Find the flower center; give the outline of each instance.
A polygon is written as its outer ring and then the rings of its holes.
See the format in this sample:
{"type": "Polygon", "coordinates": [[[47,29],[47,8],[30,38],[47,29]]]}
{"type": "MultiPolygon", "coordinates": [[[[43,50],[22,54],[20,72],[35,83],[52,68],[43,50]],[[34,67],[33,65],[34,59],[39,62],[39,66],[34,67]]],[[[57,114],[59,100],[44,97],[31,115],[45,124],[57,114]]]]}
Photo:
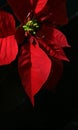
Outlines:
{"type": "Polygon", "coordinates": [[[35,19],[34,19],[27,21],[26,24],[22,26],[24,30],[27,34],[32,33],[30,34],[35,35],[37,31],[39,28],[39,24],[37,20],[35,19]]]}

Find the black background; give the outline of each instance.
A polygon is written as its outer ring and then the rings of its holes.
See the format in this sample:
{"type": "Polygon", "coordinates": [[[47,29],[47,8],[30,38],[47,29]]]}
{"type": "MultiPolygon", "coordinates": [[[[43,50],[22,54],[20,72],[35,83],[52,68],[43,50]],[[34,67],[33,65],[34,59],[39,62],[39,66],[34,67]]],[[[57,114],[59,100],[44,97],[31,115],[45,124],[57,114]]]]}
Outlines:
{"type": "MultiPolygon", "coordinates": [[[[0,103],[1,101],[0,110],[1,115],[0,118],[1,118],[0,125],[0,129],[4,129],[25,128],[27,129],[32,128],[40,128],[38,129],[45,128],[50,128],[54,130],[74,130],[78,129],[78,93],[77,89],[78,85],[78,17],[77,13],[78,9],[78,5],[77,0],[68,0],[67,3],[69,22],[68,24],[62,27],[60,27],[60,29],[66,36],[68,41],[71,46],[71,48],[70,49],[66,49],[65,51],[70,60],[70,63],[64,62],[64,70],[63,75],[57,87],[56,92],[51,92],[47,90],[42,89],[35,97],[35,104],[34,109],[32,106],[26,94],[25,93],[21,84],[17,70],[17,59],[12,63],[9,65],[0,67],[0,103]]],[[[7,2],[4,0],[0,0],[0,6],[1,6],[7,2]]],[[[4,8],[4,9],[11,12],[9,6],[8,6],[4,8]]]]}

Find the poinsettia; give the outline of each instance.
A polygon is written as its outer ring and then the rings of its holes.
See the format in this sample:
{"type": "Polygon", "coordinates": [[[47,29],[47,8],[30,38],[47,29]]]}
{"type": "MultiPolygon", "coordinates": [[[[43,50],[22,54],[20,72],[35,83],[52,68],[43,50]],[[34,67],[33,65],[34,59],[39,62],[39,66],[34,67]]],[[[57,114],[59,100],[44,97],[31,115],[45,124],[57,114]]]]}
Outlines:
{"type": "Polygon", "coordinates": [[[53,26],[67,23],[67,19],[65,7],[65,0],[53,0],[55,1],[49,0],[16,0],[14,3],[14,0],[7,0],[13,11],[20,22],[20,26],[16,28],[15,25],[15,21],[13,16],[9,13],[4,11],[0,11],[0,65],[3,65],[10,64],[16,57],[18,53],[18,70],[22,84],[24,88],[32,103],[33,105],[34,103],[34,96],[41,88],[43,86],[49,87],[50,86],[53,88],[59,80],[62,73],[63,67],[62,60],[64,60],[69,61],[65,54],[63,50],[64,47],[69,47],[66,38],[63,33],[58,30],[53,26]]]}

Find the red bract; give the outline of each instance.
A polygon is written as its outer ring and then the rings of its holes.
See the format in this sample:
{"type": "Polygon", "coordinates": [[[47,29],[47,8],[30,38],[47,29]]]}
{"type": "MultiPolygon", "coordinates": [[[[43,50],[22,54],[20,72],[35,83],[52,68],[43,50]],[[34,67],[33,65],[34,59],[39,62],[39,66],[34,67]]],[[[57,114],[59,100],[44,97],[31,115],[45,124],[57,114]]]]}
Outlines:
{"type": "Polygon", "coordinates": [[[11,14],[8,13],[3,11],[0,11],[0,65],[3,65],[11,63],[16,57],[17,53],[18,53],[18,49],[17,42],[14,35],[15,31],[15,21],[11,14]]]}
{"type": "Polygon", "coordinates": [[[33,10],[35,15],[37,14],[38,17],[40,17],[40,19],[46,17],[46,16],[50,16],[48,19],[52,22],[56,23],[57,24],[64,24],[68,22],[68,20],[66,10],[66,0],[28,0],[30,1],[26,0],[21,0],[23,1],[16,0],[16,2],[13,1],[15,0],[7,0],[10,5],[12,8],[15,14],[20,21],[23,22],[29,12],[31,12],[31,10],[33,10]]]}
{"type": "Polygon", "coordinates": [[[65,37],[63,33],[53,27],[54,23],[58,24],[62,24],[67,23],[67,18],[65,8],[65,0],[53,0],[55,1],[47,0],[16,0],[14,3],[14,0],[7,0],[9,4],[14,12],[16,16],[21,23],[19,27],[15,29],[15,23],[14,19],[12,15],[6,12],[2,11],[0,13],[0,31],[1,29],[0,36],[0,65],[3,65],[8,64],[14,60],[16,56],[18,51],[18,47],[16,46],[19,46],[18,60],[18,69],[22,84],[23,84],[24,88],[32,103],[34,106],[34,96],[41,88],[44,84],[49,88],[53,88],[59,80],[61,76],[63,69],[63,65],[61,60],[64,60],[69,61],[65,55],[65,54],[63,50],[64,47],[69,47],[69,46],[65,37]],[[23,26],[25,27],[25,31],[23,30],[23,26]],[[38,29],[35,27],[38,26],[38,29]],[[34,29],[36,28],[37,30],[34,29]]]}

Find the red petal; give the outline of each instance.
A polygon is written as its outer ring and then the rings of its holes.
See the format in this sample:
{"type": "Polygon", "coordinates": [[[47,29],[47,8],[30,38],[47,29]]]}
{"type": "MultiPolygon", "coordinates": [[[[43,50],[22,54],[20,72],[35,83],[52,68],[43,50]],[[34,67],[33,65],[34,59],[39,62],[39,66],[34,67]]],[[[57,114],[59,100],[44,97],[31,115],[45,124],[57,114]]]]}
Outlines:
{"type": "Polygon", "coordinates": [[[56,24],[67,24],[68,23],[68,19],[66,7],[66,0],[58,0],[59,1],[57,5],[57,0],[56,0],[55,0],[56,4],[56,8],[55,6],[53,10],[52,9],[53,19],[56,24]]]}
{"type": "Polygon", "coordinates": [[[18,19],[22,22],[24,22],[24,21],[27,16],[30,11],[31,13],[32,8],[31,7],[31,0],[14,0],[16,1],[12,0],[7,0],[9,4],[13,10],[18,19]]]}
{"type": "Polygon", "coordinates": [[[52,57],[54,57],[58,59],[65,60],[69,61],[65,55],[65,54],[62,48],[65,47],[69,47],[68,43],[67,42],[66,38],[62,32],[58,31],[58,30],[53,28],[50,26],[43,26],[42,30],[39,32],[38,31],[37,37],[38,35],[37,39],[38,37],[38,41],[40,44],[45,50],[48,54],[49,55],[52,57]]]}
{"type": "Polygon", "coordinates": [[[27,43],[23,46],[22,47],[20,51],[18,62],[18,68],[21,80],[25,90],[31,101],[34,106],[34,96],[40,89],[46,81],[50,73],[51,67],[51,62],[47,55],[46,55],[44,51],[41,50],[43,49],[40,49],[38,45],[35,45],[27,43]]]}
{"type": "Polygon", "coordinates": [[[44,40],[40,39],[37,39],[41,47],[41,49],[42,47],[44,51],[51,57],[56,59],[68,61],[69,63],[69,60],[66,56],[62,48],[60,48],[56,46],[47,45],[45,41],[44,43],[44,40]]]}
{"type": "Polygon", "coordinates": [[[52,59],[52,64],[53,62],[51,72],[47,81],[44,86],[46,88],[52,90],[54,90],[56,86],[61,78],[63,71],[63,65],[62,61],[58,60],[56,60],[52,59]]]}
{"type": "Polygon", "coordinates": [[[53,37],[52,40],[52,44],[55,44],[60,47],[70,47],[70,45],[69,45],[65,36],[62,32],[54,28],[53,29],[52,33],[53,37]]]}
{"type": "Polygon", "coordinates": [[[36,14],[40,12],[45,6],[48,0],[35,0],[33,1],[37,1],[35,9],[35,12],[36,14]]]}
{"type": "Polygon", "coordinates": [[[43,9],[46,4],[48,0],[19,0],[21,1],[17,0],[15,1],[13,0],[7,0],[9,4],[13,10],[18,19],[22,22],[24,21],[27,16],[29,12],[33,11],[37,14],[38,13],[43,9]]]}
{"type": "Polygon", "coordinates": [[[51,26],[44,25],[41,29],[37,34],[37,36],[41,38],[45,41],[46,41],[47,45],[51,44],[49,45],[55,45],[59,47],[70,47],[70,44],[69,46],[66,38],[64,34],[60,31],[55,28],[54,28],[51,26]]]}
{"type": "Polygon", "coordinates": [[[0,38],[0,65],[4,65],[9,64],[15,59],[18,52],[18,48],[17,43],[14,37],[14,35],[10,36],[9,36],[5,38],[0,38]]]}
{"type": "Polygon", "coordinates": [[[25,32],[22,27],[20,27],[16,29],[15,37],[17,41],[18,45],[23,43],[23,42],[25,38],[25,32]]]}
{"type": "Polygon", "coordinates": [[[4,11],[0,11],[0,37],[6,37],[10,35],[13,35],[15,32],[15,21],[12,15],[11,14],[4,11]]]}
{"type": "Polygon", "coordinates": [[[54,50],[51,50],[49,55],[52,57],[53,57],[60,60],[64,60],[69,62],[69,60],[66,56],[63,50],[63,49],[55,47],[54,46],[54,50]]]}
{"type": "Polygon", "coordinates": [[[53,0],[55,1],[51,0],[48,0],[48,2],[44,9],[44,11],[43,9],[41,13],[40,11],[39,17],[43,17],[40,19],[44,19],[45,17],[46,16],[47,16],[47,20],[53,23],[54,24],[64,24],[68,23],[68,20],[66,8],[66,0],[53,0]]]}

